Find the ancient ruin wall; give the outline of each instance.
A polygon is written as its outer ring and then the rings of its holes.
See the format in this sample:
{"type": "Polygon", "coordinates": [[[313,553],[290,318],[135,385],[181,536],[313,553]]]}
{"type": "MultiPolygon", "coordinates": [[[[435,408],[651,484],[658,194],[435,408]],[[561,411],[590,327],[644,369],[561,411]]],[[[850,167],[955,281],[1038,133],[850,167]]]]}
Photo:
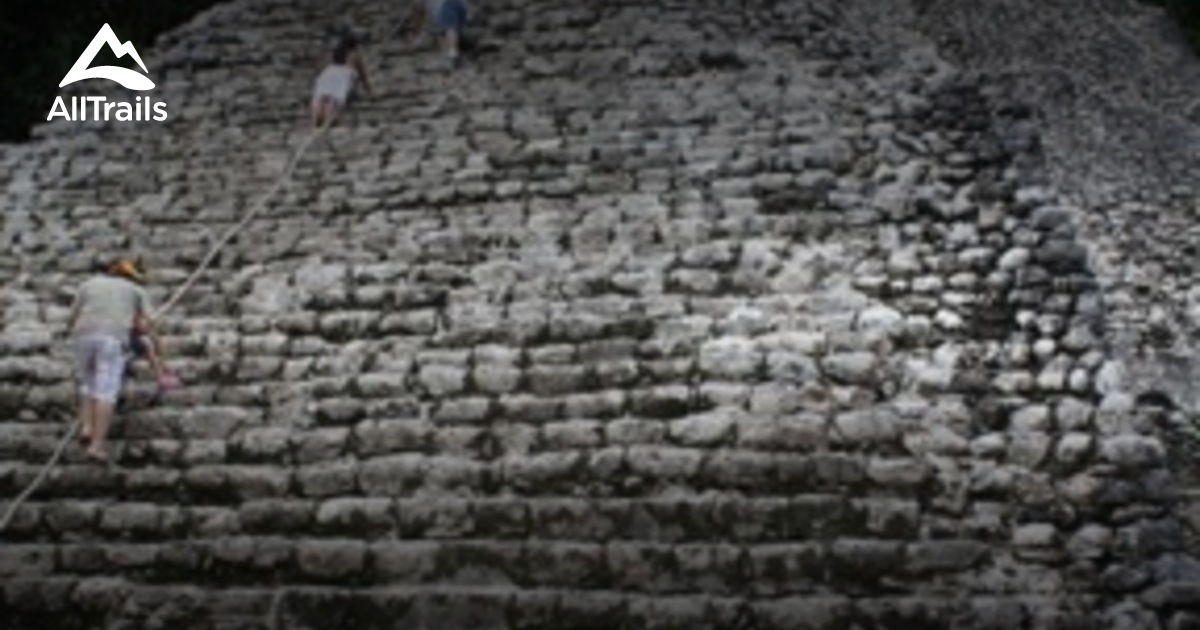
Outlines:
{"type": "Polygon", "coordinates": [[[1165,13],[1138,1],[1100,1],[1077,3],[1055,2],[921,2],[914,22],[940,44],[940,51],[991,88],[989,98],[995,102],[1017,99],[1036,107],[1038,129],[1047,157],[1046,178],[1064,195],[1089,250],[1090,266],[1103,287],[1106,314],[1105,335],[1115,370],[1125,388],[1146,403],[1160,408],[1160,426],[1175,451],[1173,467],[1187,487],[1184,497],[1193,536],[1200,534],[1200,470],[1195,463],[1200,447],[1200,399],[1194,386],[1200,371],[1195,359],[1199,317],[1195,253],[1197,197],[1194,182],[1200,137],[1196,57],[1165,13]]]}
{"type": "MultiPolygon", "coordinates": [[[[1126,392],[1105,341],[1106,301],[1070,208],[1047,185],[1036,107],[988,99],[988,85],[949,63],[919,29],[913,6],[863,2],[487,3],[476,62],[454,74],[388,37],[394,5],[350,2],[348,17],[374,30],[371,61],[383,94],[357,103],[352,115],[306,156],[292,185],[226,253],[166,324],[171,354],[188,387],[151,407],[140,384],[117,429],[118,457],[108,470],[87,466],[76,448],[3,535],[0,616],[11,629],[54,628],[1183,628],[1195,623],[1196,561],[1183,552],[1163,450],[1147,409],[1126,392]]],[[[164,39],[147,60],[179,115],[161,128],[46,126],[38,143],[4,149],[0,266],[5,272],[0,397],[0,496],[15,496],[54,448],[72,402],[61,332],[68,295],[98,250],[135,249],[149,259],[156,297],[173,288],[273,179],[306,132],[297,122],[311,75],[300,70],[338,15],[322,4],[248,0],[220,7],[164,39]]]]}

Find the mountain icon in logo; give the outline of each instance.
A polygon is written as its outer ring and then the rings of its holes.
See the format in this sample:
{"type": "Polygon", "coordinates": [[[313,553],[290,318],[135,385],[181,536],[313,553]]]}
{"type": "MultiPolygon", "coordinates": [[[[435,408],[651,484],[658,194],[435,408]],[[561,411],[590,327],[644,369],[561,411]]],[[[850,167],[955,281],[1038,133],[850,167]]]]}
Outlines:
{"type": "Polygon", "coordinates": [[[112,80],[131,90],[142,91],[153,89],[155,85],[148,77],[130,69],[114,66],[103,66],[89,67],[102,46],[107,45],[118,58],[131,55],[143,72],[148,72],[139,55],[131,42],[121,43],[107,22],[100,29],[59,85],[60,88],[75,82],[83,80],[100,78],[112,80]]]}

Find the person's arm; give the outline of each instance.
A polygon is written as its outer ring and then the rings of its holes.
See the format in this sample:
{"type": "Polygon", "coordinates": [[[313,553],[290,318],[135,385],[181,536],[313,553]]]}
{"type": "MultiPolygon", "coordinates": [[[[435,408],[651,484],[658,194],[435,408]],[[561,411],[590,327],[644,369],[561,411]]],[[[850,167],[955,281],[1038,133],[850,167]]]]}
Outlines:
{"type": "Polygon", "coordinates": [[[134,330],[148,338],[150,342],[148,350],[148,359],[157,377],[161,378],[165,372],[162,360],[162,350],[161,341],[153,322],[150,300],[143,288],[137,287],[137,308],[133,324],[134,330]]]}
{"type": "Polygon", "coordinates": [[[364,89],[368,95],[374,96],[374,92],[371,86],[363,59],[361,54],[358,50],[352,53],[351,61],[358,75],[362,80],[364,89]]]}
{"type": "Polygon", "coordinates": [[[147,352],[147,358],[157,378],[161,378],[166,372],[165,367],[161,339],[150,317],[144,313],[138,315],[135,319],[134,326],[138,333],[146,337],[149,341],[147,352]]]}

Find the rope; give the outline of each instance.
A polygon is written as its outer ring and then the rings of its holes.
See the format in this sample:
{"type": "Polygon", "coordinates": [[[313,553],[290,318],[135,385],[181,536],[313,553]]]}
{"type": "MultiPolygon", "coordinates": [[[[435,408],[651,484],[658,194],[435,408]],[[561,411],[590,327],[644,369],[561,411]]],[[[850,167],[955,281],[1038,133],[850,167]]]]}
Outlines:
{"type": "MultiPolygon", "coordinates": [[[[332,117],[311,133],[305,141],[298,147],[283,172],[272,187],[264,194],[246,215],[217,241],[199,265],[169,299],[155,311],[152,318],[157,319],[174,307],[182,296],[193,286],[200,275],[215,259],[217,255],[230,240],[243,229],[266,207],[267,200],[275,194],[291,176],[300,160],[315,140],[327,130],[332,122],[332,117]]],[[[6,530],[20,507],[44,481],[65,451],[66,446],[75,436],[82,424],[81,419],[76,419],[67,433],[59,442],[54,452],[31,483],[10,503],[4,515],[0,520],[0,532],[6,530]]]]}
{"type": "Polygon", "coordinates": [[[60,441],[51,457],[39,472],[32,482],[12,501],[0,522],[0,531],[5,531],[20,507],[44,481],[63,454],[68,443],[72,440],[83,423],[77,419],[66,434],[60,441]]]}
{"type": "Polygon", "coordinates": [[[282,175],[278,178],[273,186],[261,197],[253,208],[236,224],[222,236],[210,250],[200,264],[170,298],[163,303],[153,314],[152,319],[157,319],[171,309],[186,292],[198,279],[200,275],[213,261],[226,244],[257,216],[265,208],[267,200],[289,179],[300,159],[310,146],[329,127],[332,117],[311,133],[294,154],[282,175]]]}

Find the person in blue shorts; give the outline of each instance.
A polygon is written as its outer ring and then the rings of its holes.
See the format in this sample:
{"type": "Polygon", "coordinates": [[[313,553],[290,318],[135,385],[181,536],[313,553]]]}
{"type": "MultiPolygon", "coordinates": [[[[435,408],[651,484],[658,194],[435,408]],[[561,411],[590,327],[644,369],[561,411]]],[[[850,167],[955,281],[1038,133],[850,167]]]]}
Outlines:
{"type": "MultiPolygon", "coordinates": [[[[463,33],[469,13],[468,0],[415,0],[413,9],[405,19],[401,27],[402,31],[409,28],[413,19],[417,18],[417,29],[422,22],[431,24],[439,37],[439,45],[452,65],[457,65],[460,55],[463,33]]],[[[415,35],[419,36],[421,31],[417,30],[415,35]]]]}

